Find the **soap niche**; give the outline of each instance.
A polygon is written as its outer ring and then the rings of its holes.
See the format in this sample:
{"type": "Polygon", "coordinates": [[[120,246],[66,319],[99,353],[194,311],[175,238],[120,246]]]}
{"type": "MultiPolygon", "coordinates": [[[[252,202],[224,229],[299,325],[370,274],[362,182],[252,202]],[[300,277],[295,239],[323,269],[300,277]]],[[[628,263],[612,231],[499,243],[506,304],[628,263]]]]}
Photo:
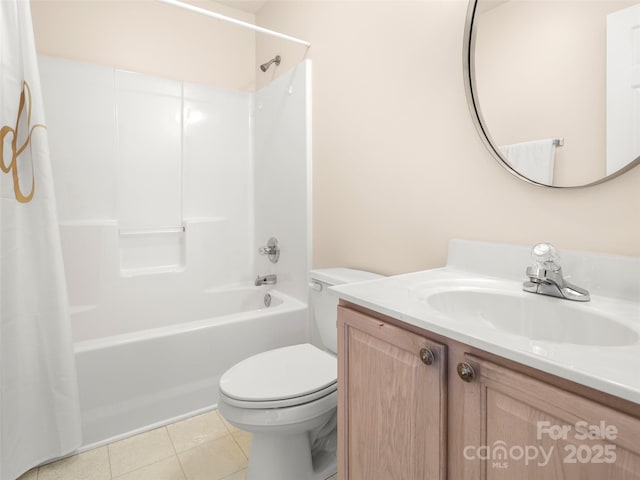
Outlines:
{"type": "Polygon", "coordinates": [[[177,228],[137,229],[119,228],[119,237],[120,272],[124,276],[142,275],[169,272],[177,272],[184,271],[186,263],[185,232],[185,227],[175,227],[177,228]]]}

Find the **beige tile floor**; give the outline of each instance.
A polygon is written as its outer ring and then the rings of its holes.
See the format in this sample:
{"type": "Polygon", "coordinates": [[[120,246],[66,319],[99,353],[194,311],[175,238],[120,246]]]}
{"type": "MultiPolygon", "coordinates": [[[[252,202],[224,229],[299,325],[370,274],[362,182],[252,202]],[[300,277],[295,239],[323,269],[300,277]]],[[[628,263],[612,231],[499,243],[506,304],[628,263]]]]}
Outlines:
{"type": "Polygon", "coordinates": [[[150,431],[52,463],[33,469],[21,476],[18,480],[246,480],[251,437],[250,433],[239,430],[226,422],[216,410],[150,431]]]}

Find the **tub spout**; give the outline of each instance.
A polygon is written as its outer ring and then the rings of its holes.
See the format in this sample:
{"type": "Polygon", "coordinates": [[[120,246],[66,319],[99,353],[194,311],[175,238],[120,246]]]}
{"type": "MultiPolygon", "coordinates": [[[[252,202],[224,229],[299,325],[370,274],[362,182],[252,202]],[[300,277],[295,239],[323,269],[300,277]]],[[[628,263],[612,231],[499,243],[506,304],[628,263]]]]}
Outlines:
{"type": "Polygon", "coordinates": [[[255,280],[255,286],[275,284],[277,283],[277,277],[274,273],[269,275],[263,276],[258,275],[255,280]]]}

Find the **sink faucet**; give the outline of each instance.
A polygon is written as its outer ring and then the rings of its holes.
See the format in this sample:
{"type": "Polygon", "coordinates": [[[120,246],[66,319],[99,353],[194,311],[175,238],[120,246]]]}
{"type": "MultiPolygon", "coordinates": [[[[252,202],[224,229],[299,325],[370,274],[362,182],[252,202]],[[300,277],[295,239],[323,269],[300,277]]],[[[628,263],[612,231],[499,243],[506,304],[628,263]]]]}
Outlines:
{"type": "Polygon", "coordinates": [[[590,295],[588,291],[584,289],[571,284],[564,279],[561,267],[559,263],[560,259],[558,253],[553,245],[545,243],[540,243],[533,247],[531,255],[537,265],[527,267],[526,274],[530,280],[523,283],[523,290],[527,292],[552,296],[569,300],[585,302],[590,300],[590,295]]]}
{"type": "Polygon", "coordinates": [[[263,276],[258,275],[255,280],[255,286],[265,285],[270,284],[276,284],[277,282],[277,277],[274,273],[269,275],[263,276]]]}

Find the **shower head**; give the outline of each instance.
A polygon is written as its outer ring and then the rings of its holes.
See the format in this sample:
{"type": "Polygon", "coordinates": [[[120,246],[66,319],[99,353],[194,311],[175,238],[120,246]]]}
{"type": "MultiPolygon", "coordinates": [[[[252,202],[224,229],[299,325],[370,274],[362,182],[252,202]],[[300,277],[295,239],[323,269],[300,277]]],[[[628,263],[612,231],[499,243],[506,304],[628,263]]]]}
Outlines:
{"type": "Polygon", "coordinates": [[[277,67],[281,63],[281,58],[279,54],[272,59],[265,63],[261,65],[260,66],[260,70],[261,68],[262,72],[266,72],[272,63],[275,63],[277,67]]]}

